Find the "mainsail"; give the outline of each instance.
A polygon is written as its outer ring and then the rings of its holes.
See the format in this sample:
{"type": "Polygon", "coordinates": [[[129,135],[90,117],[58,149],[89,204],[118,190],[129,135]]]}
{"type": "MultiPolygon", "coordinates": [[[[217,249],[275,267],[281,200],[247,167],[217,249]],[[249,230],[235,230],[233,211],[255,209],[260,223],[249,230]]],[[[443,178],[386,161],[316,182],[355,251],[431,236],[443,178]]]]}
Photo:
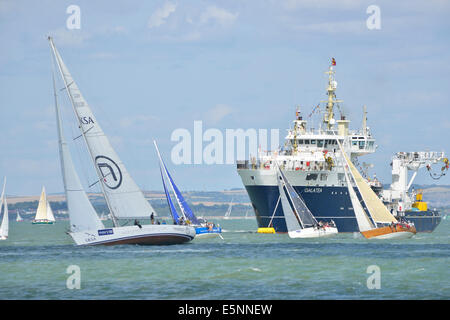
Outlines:
{"type": "Polygon", "coordinates": [[[38,207],[36,213],[35,220],[48,220],[47,213],[48,212],[47,208],[48,202],[46,197],[45,188],[44,186],[43,186],[39,202],[38,207]]]}
{"type": "Polygon", "coordinates": [[[61,75],[65,85],[65,89],[68,95],[77,118],[81,133],[84,138],[99,179],[107,203],[112,215],[118,219],[147,218],[154,212],[154,210],[130,175],[122,162],[112,147],[107,137],[101,128],[90,107],[87,103],[53,43],[52,38],[48,37],[52,49],[61,75]]]}
{"type": "Polygon", "coordinates": [[[59,108],[57,98],[54,77],[53,82],[57,128],[61,166],[63,181],[70,221],[70,228],[72,232],[77,232],[94,229],[104,229],[104,225],[100,220],[88,198],[82,186],[73,164],[68,145],[64,138],[59,108]]]}
{"type": "Polygon", "coordinates": [[[285,218],[286,224],[288,231],[293,231],[317,225],[317,222],[308,208],[300,196],[294,189],[290,184],[281,169],[277,165],[278,174],[277,176],[279,192],[285,218]]]}
{"type": "MultiPolygon", "coordinates": [[[[374,228],[374,226],[370,219],[365,212],[361,204],[351,183],[348,173],[348,166],[345,161],[342,165],[344,169],[344,172],[349,194],[359,229],[361,231],[366,231],[370,230],[374,228]]],[[[338,142],[340,149],[342,154],[344,154],[340,143],[338,142]]]]}
{"type": "Polygon", "coordinates": [[[8,237],[9,229],[9,215],[6,197],[5,192],[6,181],[6,177],[5,177],[1,196],[0,211],[0,215],[2,210],[2,206],[4,208],[3,213],[3,217],[2,222],[0,228],[0,237],[6,238],[8,237]]]}

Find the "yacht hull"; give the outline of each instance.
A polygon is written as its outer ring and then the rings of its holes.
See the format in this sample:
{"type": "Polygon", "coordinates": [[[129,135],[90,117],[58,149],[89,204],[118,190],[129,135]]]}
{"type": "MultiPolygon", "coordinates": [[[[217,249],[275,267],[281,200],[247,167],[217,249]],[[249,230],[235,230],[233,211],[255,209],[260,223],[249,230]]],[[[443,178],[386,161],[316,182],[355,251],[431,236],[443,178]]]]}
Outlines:
{"type": "Polygon", "coordinates": [[[47,221],[41,220],[43,221],[32,221],[32,224],[35,225],[51,225],[55,223],[54,221],[47,221]]]}
{"type": "Polygon", "coordinates": [[[378,228],[366,231],[362,231],[361,233],[365,238],[370,239],[405,239],[410,238],[416,234],[416,230],[413,226],[409,228],[398,225],[392,227],[390,226],[378,228]]]}
{"type": "Polygon", "coordinates": [[[321,229],[316,229],[312,227],[308,228],[287,232],[290,238],[311,238],[328,237],[336,235],[338,232],[337,228],[332,227],[328,227],[321,229]]]}
{"type": "Polygon", "coordinates": [[[195,235],[195,228],[187,226],[163,225],[144,225],[140,227],[136,225],[137,226],[131,226],[82,231],[84,232],[70,232],[69,234],[77,246],[96,245],[122,245],[126,244],[143,245],[165,245],[180,244],[188,242],[194,239],[195,235]]]}

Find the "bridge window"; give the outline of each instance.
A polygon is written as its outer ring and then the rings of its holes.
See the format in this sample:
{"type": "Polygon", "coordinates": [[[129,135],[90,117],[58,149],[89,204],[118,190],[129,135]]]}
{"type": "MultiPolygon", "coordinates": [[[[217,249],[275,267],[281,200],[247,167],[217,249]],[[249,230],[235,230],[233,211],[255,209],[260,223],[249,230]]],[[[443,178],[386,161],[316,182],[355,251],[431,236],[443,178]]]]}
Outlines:
{"type": "Polygon", "coordinates": [[[306,179],[307,181],[312,180],[317,180],[318,174],[308,174],[306,177],[306,179]]]}

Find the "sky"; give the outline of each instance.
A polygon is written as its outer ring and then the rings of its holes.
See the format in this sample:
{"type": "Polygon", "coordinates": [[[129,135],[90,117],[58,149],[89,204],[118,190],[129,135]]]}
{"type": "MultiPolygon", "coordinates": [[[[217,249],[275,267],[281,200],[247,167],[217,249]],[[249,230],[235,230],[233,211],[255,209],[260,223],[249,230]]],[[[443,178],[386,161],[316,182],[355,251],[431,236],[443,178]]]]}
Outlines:
{"type": "MultiPolygon", "coordinates": [[[[170,139],[176,129],[186,129],[193,134],[194,121],[202,121],[203,129],[279,129],[281,143],[294,118],[298,104],[305,117],[326,95],[327,77],[325,73],[333,56],[336,60],[337,97],[343,100],[342,110],[350,121],[350,129],[359,129],[362,121],[362,107],[367,106],[369,126],[378,146],[377,153],[362,157],[360,161],[374,164],[373,172],[384,183],[391,183],[390,160],[397,151],[450,151],[450,19],[450,2],[442,0],[418,1],[330,1],[295,0],[161,1],[20,1],[0,0],[0,176],[6,176],[8,195],[38,195],[43,185],[49,193],[63,192],[63,187],[59,162],[53,99],[51,54],[47,39],[50,35],[83,94],[120,157],[139,186],[146,190],[162,190],[157,157],[153,144],[155,138],[178,186],[183,190],[219,190],[244,187],[233,164],[176,164],[171,161],[171,153],[177,142],[170,139]],[[379,8],[379,28],[367,27],[375,20],[370,5],[379,8]],[[79,7],[79,20],[74,19],[72,5],[79,7]]],[[[74,156],[78,161],[80,178],[86,186],[95,180],[89,159],[83,159],[83,146],[75,146],[74,156]]],[[[61,97],[67,137],[78,136],[68,100],[61,97]]],[[[423,168],[414,182],[422,184],[450,184],[449,175],[435,182],[423,168]]],[[[309,123],[317,127],[320,118],[312,116],[309,123]]]]}

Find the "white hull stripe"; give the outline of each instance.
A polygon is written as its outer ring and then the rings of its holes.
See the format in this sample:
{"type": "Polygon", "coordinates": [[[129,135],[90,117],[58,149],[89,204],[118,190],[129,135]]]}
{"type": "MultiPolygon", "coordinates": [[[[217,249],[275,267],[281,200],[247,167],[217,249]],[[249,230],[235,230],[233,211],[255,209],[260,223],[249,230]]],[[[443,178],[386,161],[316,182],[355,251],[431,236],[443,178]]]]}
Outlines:
{"type": "Polygon", "coordinates": [[[167,236],[185,237],[191,240],[195,237],[183,234],[169,233],[162,233],[160,234],[147,234],[135,236],[130,236],[101,241],[95,241],[83,244],[80,244],[80,246],[87,245],[94,245],[107,243],[120,241],[132,239],[136,239],[146,237],[167,236]]]}

